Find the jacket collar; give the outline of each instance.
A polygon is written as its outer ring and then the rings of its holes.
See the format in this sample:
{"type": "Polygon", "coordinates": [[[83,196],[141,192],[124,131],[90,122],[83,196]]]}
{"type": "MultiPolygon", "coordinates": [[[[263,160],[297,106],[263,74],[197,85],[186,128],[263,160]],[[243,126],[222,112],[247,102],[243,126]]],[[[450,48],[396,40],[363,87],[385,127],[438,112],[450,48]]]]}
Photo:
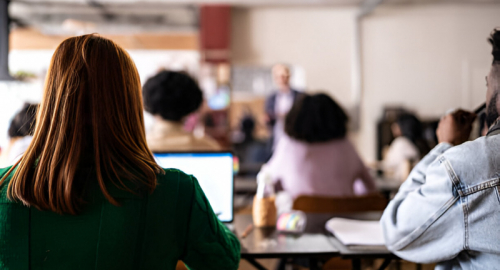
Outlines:
{"type": "Polygon", "coordinates": [[[495,135],[500,134],[500,116],[493,124],[489,129],[487,133],[487,136],[491,136],[495,135]]]}

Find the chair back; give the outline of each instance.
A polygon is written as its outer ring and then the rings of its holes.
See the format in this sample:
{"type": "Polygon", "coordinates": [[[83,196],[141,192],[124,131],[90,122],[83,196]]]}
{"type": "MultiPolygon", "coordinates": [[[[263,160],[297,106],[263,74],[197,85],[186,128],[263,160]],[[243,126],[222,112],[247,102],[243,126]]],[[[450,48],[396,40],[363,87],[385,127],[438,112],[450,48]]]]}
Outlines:
{"type": "Polygon", "coordinates": [[[346,197],[329,197],[307,196],[300,196],[294,200],[293,207],[294,210],[298,210],[309,213],[352,213],[372,211],[383,211],[386,207],[388,203],[388,200],[379,194],[368,194],[370,195],[346,197]]]}

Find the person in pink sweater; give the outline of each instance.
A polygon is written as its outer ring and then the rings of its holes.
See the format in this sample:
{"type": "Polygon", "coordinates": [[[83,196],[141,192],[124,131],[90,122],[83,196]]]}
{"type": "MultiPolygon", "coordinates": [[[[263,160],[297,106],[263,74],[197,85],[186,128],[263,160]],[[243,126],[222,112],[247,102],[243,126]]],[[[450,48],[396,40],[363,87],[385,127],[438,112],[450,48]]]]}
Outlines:
{"type": "Polygon", "coordinates": [[[308,195],[328,197],[352,196],[375,191],[375,184],[367,169],[350,141],[346,138],[348,117],[341,107],[330,97],[325,94],[316,94],[314,95],[304,95],[295,102],[285,120],[285,135],[280,139],[272,156],[265,168],[272,177],[276,185],[294,199],[301,195],[308,195]]]}

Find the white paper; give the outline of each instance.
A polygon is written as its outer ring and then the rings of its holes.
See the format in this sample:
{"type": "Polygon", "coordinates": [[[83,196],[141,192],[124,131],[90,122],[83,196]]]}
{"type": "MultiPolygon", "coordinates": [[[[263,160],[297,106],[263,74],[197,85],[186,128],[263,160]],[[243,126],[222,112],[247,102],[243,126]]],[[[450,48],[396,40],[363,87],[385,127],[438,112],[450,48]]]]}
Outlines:
{"type": "Polygon", "coordinates": [[[326,224],[326,229],[332,233],[337,239],[345,245],[374,245],[381,246],[385,245],[381,227],[378,221],[366,221],[356,220],[341,218],[331,218],[326,224]]]}

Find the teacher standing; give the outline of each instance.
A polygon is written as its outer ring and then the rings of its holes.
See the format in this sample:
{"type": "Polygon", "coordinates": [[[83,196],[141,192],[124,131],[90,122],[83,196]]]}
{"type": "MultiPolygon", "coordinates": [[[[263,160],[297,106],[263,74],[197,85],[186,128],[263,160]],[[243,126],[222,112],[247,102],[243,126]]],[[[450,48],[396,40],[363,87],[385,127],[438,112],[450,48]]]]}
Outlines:
{"type": "Polygon", "coordinates": [[[284,133],[284,119],[296,100],[300,93],[300,92],[290,87],[290,71],[289,67],[283,64],[276,64],[272,69],[272,75],[276,90],[266,101],[265,108],[268,126],[270,126],[272,134],[272,148],[273,150],[284,133]]]}

